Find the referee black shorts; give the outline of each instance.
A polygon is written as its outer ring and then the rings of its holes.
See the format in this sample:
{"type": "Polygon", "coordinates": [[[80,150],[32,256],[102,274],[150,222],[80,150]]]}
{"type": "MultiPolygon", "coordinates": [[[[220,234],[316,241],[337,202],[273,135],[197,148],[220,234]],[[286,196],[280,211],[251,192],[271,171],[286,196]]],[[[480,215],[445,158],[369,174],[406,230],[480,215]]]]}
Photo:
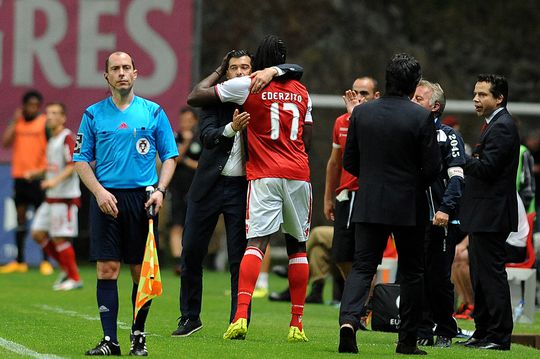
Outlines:
{"type": "MultiPolygon", "coordinates": [[[[117,205],[119,213],[117,219],[111,216],[103,213],[100,209],[94,197],[92,197],[90,207],[90,261],[122,261],[127,264],[141,264],[143,260],[146,241],[148,233],[149,223],[144,206],[146,199],[146,192],[144,187],[135,189],[107,189],[117,198],[117,205]]],[[[157,246],[159,242],[158,235],[158,222],[157,215],[154,219],[154,234],[157,246]]]]}
{"type": "Polygon", "coordinates": [[[354,203],[354,196],[355,192],[349,192],[349,199],[340,202],[336,200],[334,211],[335,218],[334,223],[334,231],[332,247],[332,257],[335,263],[352,262],[354,257],[355,247],[355,224],[350,221],[352,214],[352,210],[354,203]]]}

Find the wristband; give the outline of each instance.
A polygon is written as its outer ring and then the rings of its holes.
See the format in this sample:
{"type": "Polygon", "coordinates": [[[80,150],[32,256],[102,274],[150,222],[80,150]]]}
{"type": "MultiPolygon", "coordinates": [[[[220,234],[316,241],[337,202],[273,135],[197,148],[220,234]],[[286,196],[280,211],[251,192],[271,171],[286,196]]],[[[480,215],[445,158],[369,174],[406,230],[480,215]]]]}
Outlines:
{"type": "Polygon", "coordinates": [[[156,190],[157,191],[161,192],[163,195],[164,198],[165,196],[167,192],[168,191],[164,188],[157,187],[156,190]]]}
{"type": "Polygon", "coordinates": [[[213,71],[220,77],[222,76],[221,72],[220,74],[217,70],[213,71]]]}

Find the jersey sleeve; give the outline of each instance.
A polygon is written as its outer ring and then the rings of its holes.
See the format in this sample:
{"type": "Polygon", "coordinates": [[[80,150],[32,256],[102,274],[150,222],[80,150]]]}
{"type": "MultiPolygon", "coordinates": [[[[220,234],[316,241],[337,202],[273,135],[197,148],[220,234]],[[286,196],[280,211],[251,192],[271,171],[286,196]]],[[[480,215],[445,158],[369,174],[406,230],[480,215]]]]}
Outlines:
{"type": "Polygon", "coordinates": [[[340,136],[339,129],[339,116],[335,121],[334,123],[332,139],[332,147],[337,149],[341,148],[341,146],[339,142],[339,134],[340,136]]]}
{"type": "Polygon", "coordinates": [[[73,163],[73,157],[75,145],[75,142],[71,135],[67,135],[64,140],[64,156],[66,164],[70,164],[73,163]]]}
{"type": "Polygon", "coordinates": [[[176,157],[179,155],[177,146],[173,131],[167,116],[163,110],[164,109],[160,109],[157,115],[156,122],[157,139],[156,144],[159,156],[161,161],[163,162],[168,159],[176,157]]]}
{"type": "Polygon", "coordinates": [[[249,95],[249,87],[251,83],[251,78],[247,76],[230,79],[224,82],[215,86],[215,90],[221,102],[232,102],[241,105],[244,103],[249,95]]]}
{"type": "Polygon", "coordinates": [[[74,149],[73,162],[91,162],[95,160],[95,141],[96,141],[94,129],[93,130],[94,118],[93,116],[88,110],[84,112],[82,119],[80,127],[76,137],[76,141],[74,149]]]}

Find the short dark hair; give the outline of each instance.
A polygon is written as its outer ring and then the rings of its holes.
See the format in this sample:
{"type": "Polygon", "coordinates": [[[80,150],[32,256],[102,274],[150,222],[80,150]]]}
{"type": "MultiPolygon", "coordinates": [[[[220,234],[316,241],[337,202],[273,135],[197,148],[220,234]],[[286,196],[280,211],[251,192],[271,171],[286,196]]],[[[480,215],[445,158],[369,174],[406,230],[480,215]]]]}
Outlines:
{"type": "Polygon", "coordinates": [[[249,51],[244,49],[239,49],[241,50],[234,50],[230,51],[227,55],[227,65],[229,65],[229,62],[231,58],[239,58],[245,56],[249,57],[251,61],[252,59],[253,61],[253,56],[249,51]]]}
{"type": "Polygon", "coordinates": [[[65,115],[66,113],[66,107],[64,103],[58,102],[49,102],[51,103],[47,103],[45,107],[54,106],[59,106],[61,109],[63,114],[65,115]]]}
{"type": "Polygon", "coordinates": [[[135,66],[133,58],[130,54],[121,51],[117,51],[108,55],[105,61],[105,73],[107,73],[108,72],[109,58],[111,55],[120,53],[124,53],[130,56],[131,60],[132,68],[135,69],[135,66]]]}
{"type": "Polygon", "coordinates": [[[254,71],[261,70],[265,68],[285,63],[286,60],[287,50],[285,43],[281,39],[275,35],[267,35],[263,40],[256,51],[255,58],[253,62],[253,66],[254,71]]]}
{"type": "Polygon", "coordinates": [[[410,55],[405,53],[400,53],[394,55],[386,68],[386,95],[411,96],[415,91],[416,87],[422,76],[421,67],[418,61],[410,55]]]}
{"type": "Polygon", "coordinates": [[[505,77],[501,75],[495,74],[479,74],[477,77],[477,82],[485,82],[491,84],[490,89],[491,94],[496,98],[503,96],[503,100],[500,106],[506,107],[508,99],[508,83],[505,77]]]}
{"type": "Polygon", "coordinates": [[[22,100],[22,104],[25,104],[30,100],[34,98],[38,100],[41,103],[43,101],[43,97],[41,93],[39,91],[35,90],[29,90],[23,95],[22,100]]]}

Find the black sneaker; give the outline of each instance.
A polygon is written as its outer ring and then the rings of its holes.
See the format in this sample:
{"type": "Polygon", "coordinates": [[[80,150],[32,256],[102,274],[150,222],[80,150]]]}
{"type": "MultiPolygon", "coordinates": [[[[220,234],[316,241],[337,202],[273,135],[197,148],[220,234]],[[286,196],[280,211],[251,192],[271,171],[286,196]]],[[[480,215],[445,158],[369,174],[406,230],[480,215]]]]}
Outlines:
{"type": "Polygon", "coordinates": [[[178,327],[172,334],[172,336],[177,337],[185,337],[190,335],[199,330],[203,327],[201,320],[199,318],[195,320],[190,319],[185,317],[181,317],[179,322],[178,327]]]}
{"type": "Polygon", "coordinates": [[[90,356],[108,356],[112,355],[116,356],[120,356],[121,352],[119,344],[114,342],[110,341],[110,337],[107,336],[102,339],[100,343],[98,343],[96,347],[85,352],[85,355],[90,356]]]}
{"type": "Polygon", "coordinates": [[[437,336],[435,342],[433,346],[436,347],[441,348],[445,348],[450,347],[452,343],[452,339],[447,337],[441,336],[437,336]]]}
{"type": "Polygon", "coordinates": [[[129,355],[138,356],[147,356],[148,352],[146,346],[146,340],[145,335],[144,333],[137,330],[136,331],[130,334],[130,338],[131,344],[129,355]]]}
{"type": "Polygon", "coordinates": [[[417,345],[422,346],[432,346],[434,345],[434,341],[433,337],[421,338],[419,338],[421,337],[417,338],[417,345]]]}

